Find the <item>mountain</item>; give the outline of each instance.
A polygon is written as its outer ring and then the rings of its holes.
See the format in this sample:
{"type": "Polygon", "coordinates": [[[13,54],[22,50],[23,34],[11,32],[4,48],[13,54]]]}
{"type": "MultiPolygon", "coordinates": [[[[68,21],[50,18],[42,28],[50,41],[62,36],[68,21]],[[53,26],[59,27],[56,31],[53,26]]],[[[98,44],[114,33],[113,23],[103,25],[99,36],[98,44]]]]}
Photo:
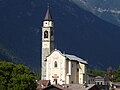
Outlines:
{"type": "Polygon", "coordinates": [[[20,58],[17,57],[13,55],[12,54],[11,52],[5,49],[1,48],[0,49],[0,62],[1,60],[4,61],[17,63],[21,64],[19,63],[23,64],[25,63],[21,62],[20,58]]]}
{"type": "Polygon", "coordinates": [[[25,62],[23,63],[28,66],[33,70],[38,71],[40,67],[41,57],[41,32],[42,22],[45,16],[46,11],[48,3],[50,4],[53,18],[55,23],[55,46],[58,50],[59,49],[65,53],[72,54],[74,54],[88,61],[89,65],[90,68],[101,69],[105,69],[110,66],[111,66],[115,67],[119,65],[120,54],[120,44],[119,40],[120,36],[120,27],[118,27],[118,26],[105,21],[99,18],[86,10],[82,9],[72,2],[68,0],[36,0],[19,0],[14,1],[6,0],[1,0],[0,3],[0,39],[5,42],[4,43],[7,49],[13,51],[14,55],[20,58],[21,62],[25,62]]]}
{"type": "Polygon", "coordinates": [[[114,24],[120,26],[120,0],[98,0],[100,1],[96,0],[69,0],[71,1],[80,7],[81,7],[91,12],[96,15],[102,19],[114,24]]]}

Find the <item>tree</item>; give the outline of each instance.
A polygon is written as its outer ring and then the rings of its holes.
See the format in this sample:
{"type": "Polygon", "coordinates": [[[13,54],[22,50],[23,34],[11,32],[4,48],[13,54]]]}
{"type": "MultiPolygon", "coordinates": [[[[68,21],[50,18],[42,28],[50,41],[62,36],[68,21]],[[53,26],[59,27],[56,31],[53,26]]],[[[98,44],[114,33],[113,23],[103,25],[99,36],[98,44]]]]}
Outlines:
{"type": "Polygon", "coordinates": [[[114,72],[115,78],[115,82],[120,82],[120,65],[114,72]]]}
{"type": "Polygon", "coordinates": [[[10,62],[6,62],[0,61],[0,90],[35,90],[36,86],[36,82],[34,81],[38,78],[37,77],[34,73],[30,72],[29,68],[21,64],[14,64],[10,62]]]}
{"type": "Polygon", "coordinates": [[[92,70],[88,69],[88,73],[94,74],[97,75],[105,75],[106,73],[106,71],[100,70],[92,70]]]}

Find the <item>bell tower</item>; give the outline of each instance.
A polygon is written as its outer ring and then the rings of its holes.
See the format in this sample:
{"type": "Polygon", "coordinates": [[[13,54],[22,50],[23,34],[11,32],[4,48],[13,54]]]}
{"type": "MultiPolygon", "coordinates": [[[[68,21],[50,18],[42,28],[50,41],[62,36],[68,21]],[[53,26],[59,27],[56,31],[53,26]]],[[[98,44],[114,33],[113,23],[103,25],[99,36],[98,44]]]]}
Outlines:
{"type": "Polygon", "coordinates": [[[50,51],[54,50],[54,35],[53,26],[53,22],[50,10],[50,9],[49,5],[48,7],[45,18],[44,19],[42,29],[42,73],[41,78],[42,80],[46,80],[46,56],[47,56],[52,52],[50,51]]]}

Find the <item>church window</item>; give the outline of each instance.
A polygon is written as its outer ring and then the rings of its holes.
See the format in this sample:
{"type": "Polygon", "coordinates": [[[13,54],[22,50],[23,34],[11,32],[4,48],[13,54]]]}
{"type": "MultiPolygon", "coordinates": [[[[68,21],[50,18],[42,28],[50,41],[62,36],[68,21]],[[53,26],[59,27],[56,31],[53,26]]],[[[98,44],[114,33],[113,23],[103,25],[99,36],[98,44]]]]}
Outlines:
{"type": "Polygon", "coordinates": [[[72,66],[73,68],[73,63],[72,66]]]}
{"type": "Polygon", "coordinates": [[[89,85],[90,84],[90,80],[88,80],[89,85]]]}
{"type": "Polygon", "coordinates": [[[73,84],[73,81],[70,82],[73,84]]]}
{"type": "Polygon", "coordinates": [[[48,38],[48,31],[45,31],[44,34],[44,38],[48,38]]]}
{"type": "Polygon", "coordinates": [[[57,61],[54,62],[54,67],[57,67],[57,61]]]}

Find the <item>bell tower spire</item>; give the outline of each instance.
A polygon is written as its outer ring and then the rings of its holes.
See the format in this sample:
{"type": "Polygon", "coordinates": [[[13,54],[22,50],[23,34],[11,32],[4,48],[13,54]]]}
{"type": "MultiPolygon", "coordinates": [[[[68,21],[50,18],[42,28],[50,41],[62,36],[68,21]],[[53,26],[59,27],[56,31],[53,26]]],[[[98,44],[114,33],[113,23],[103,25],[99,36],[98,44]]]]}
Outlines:
{"type": "Polygon", "coordinates": [[[43,22],[42,31],[42,73],[41,77],[43,77],[40,79],[45,80],[46,80],[46,57],[50,54],[53,49],[54,51],[54,33],[53,26],[54,28],[53,23],[53,22],[50,10],[50,9],[49,5],[48,8],[43,22]]]}
{"type": "Polygon", "coordinates": [[[50,11],[50,7],[48,3],[48,7],[45,18],[43,19],[46,20],[52,20],[51,12],[50,11]]]}

